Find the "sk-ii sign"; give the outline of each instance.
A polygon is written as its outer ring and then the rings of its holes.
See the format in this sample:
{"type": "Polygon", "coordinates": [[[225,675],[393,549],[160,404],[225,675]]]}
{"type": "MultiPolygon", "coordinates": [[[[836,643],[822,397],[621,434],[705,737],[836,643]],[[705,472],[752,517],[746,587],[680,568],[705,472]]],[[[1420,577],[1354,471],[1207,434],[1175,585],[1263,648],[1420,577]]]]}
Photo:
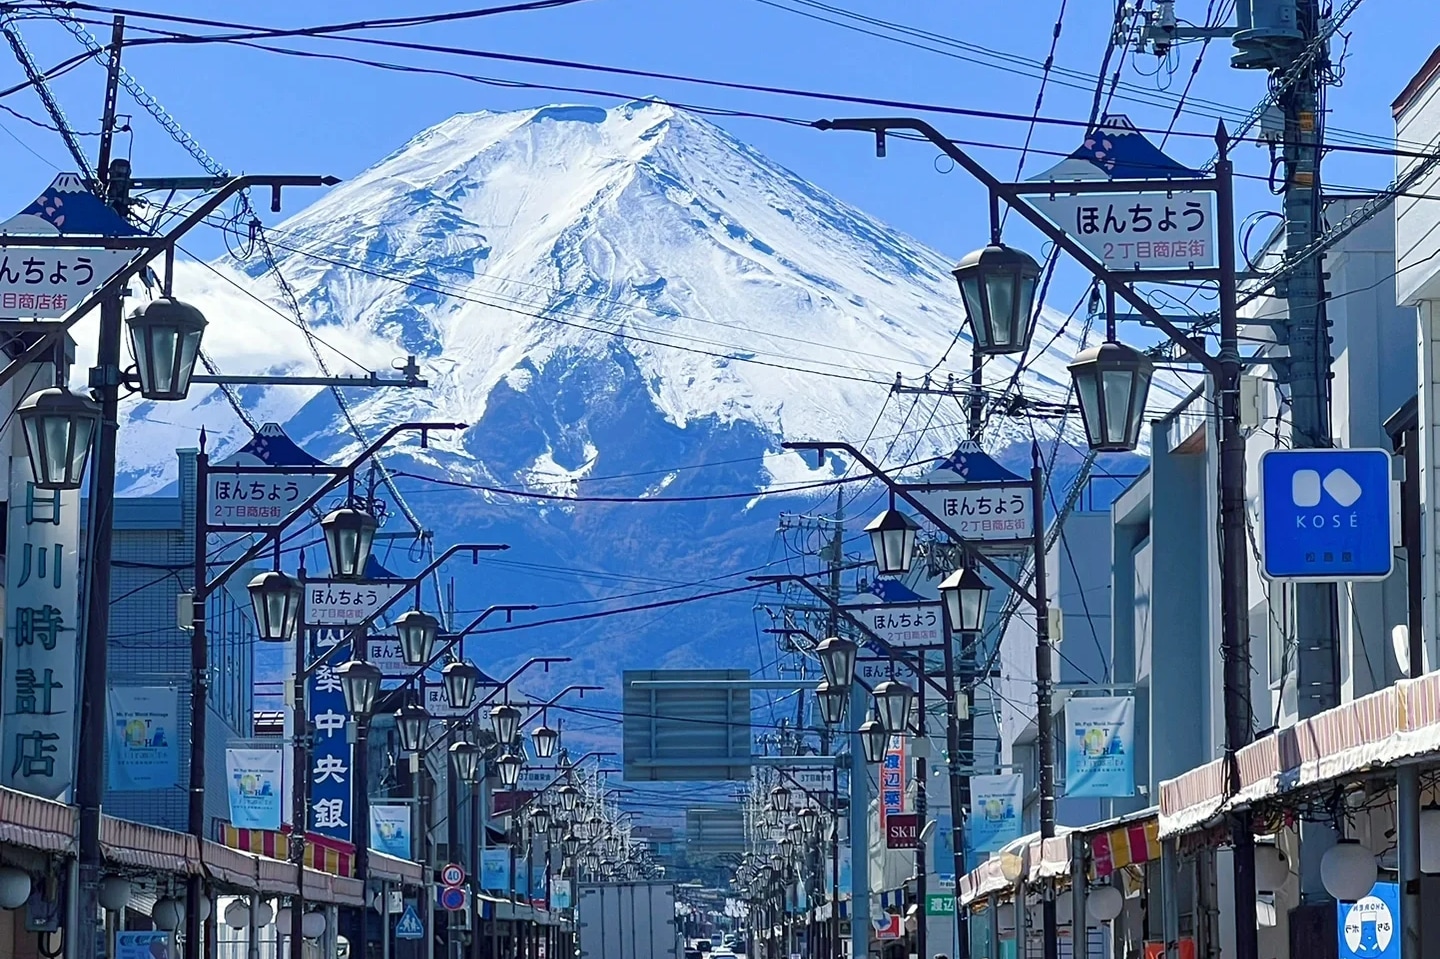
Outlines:
{"type": "Polygon", "coordinates": [[[1268,450],[1260,459],[1262,520],[1260,542],[1263,575],[1272,580],[1311,581],[1380,580],[1389,576],[1393,567],[1395,509],[1393,505],[1390,453],[1375,449],[1268,450]]]}

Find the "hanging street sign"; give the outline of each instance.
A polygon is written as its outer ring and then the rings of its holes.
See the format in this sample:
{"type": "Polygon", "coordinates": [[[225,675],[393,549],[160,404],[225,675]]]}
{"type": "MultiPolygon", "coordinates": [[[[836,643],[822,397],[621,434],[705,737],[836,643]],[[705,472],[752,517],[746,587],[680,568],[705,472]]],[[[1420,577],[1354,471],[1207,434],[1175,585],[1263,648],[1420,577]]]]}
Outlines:
{"type": "Polygon", "coordinates": [[[928,916],[953,916],[955,912],[955,898],[953,894],[939,893],[927,893],[924,913],[928,916]]]}
{"type": "Polygon", "coordinates": [[[332,478],[329,474],[278,469],[252,469],[242,472],[213,466],[207,476],[208,525],[216,529],[271,527],[278,525],[303,502],[318,491],[332,478]]]}
{"type": "Polygon", "coordinates": [[[381,669],[382,678],[391,679],[407,678],[412,675],[418,667],[409,666],[404,661],[401,645],[394,636],[367,637],[367,657],[369,662],[381,669]]]}
{"type": "Polygon", "coordinates": [[[915,669],[909,665],[892,660],[880,650],[871,650],[880,654],[880,658],[861,657],[856,660],[855,677],[872,687],[881,682],[891,679],[918,691],[919,677],[915,669]]]}
{"type": "MultiPolygon", "coordinates": [[[[1216,193],[1184,191],[1165,192],[1164,181],[1157,181],[1155,191],[1108,194],[1055,194],[1030,197],[1034,206],[1111,271],[1129,271],[1214,268],[1219,264],[1214,232],[1216,193]]],[[[1064,183],[1055,183],[1056,190],[1063,191],[1064,183]]]]}
{"type": "Polygon", "coordinates": [[[1384,449],[1301,449],[1265,451],[1260,458],[1260,490],[1262,575],[1273,580],[1321,582],[1386,579],[1393,569],[1396,511],[1393,507],[1392,456],[1384,449]]]}
{"type": "Polygon", "coordinates": [[[424,938],[424,926],[412,904],[407,903],[403,914],[396,924],[395,935],[396,939],[417,940],[424,938]]]}
{"type": "Polygon", "coordinates": [[[945,530],[960,539],[975,542],[1007,544],[1027,543],[1033,538],[1034,526],[1031,485],[1027,480],[1001,465],[975,442],[967,440],[961,443],[955,452],[913,484],[904,484],[905,491],[944,523],[945,530]]]}
{"type": "Polygon", "coordinates": [[[308,580],[305,585],[305,601],[304,620],[307,625],[324,626],[353,626],[364,621],[413,584],[405,580],[372,580],[368,581],[308,580]]]}
{"type": "Polygon", "coordinates": [[[830,769],[814,767],[789,767],[782,770],[785,778],[794,785],[811,795],[826,794],[830,793],[832,773],[830,769]]]}
{"type": "MultiPolygon", "coordinates": [[[[473,705],[456,709],[451,706],[442,683],[424,685],[424,707],[432,718],[459,718],[465,716],[473,710],[473,705]]],[[[441,769],[445,768],[442,761],[441,769]]]]}
{"type": "Polygon", "coordinates": [[[873,633],[891,647],[910,648],[943,644],[943,618],[939,601],[921,603],[848,605],[847,610],[858,619],[873,633]]]}

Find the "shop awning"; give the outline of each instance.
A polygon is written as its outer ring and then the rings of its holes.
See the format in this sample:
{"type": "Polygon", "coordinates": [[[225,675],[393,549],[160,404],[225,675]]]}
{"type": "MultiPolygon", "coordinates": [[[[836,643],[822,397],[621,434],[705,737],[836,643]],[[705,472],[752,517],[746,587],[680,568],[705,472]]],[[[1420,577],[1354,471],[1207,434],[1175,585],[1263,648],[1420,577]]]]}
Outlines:
{"type": "Polygon", "coordinates": [[[197,839],[190,835],[108,816],[102,818],[100,839],[104,859],[109,862],[179,875],[199,875],[203,872],[197,839]]]}
{"type": "Polygon", "coordinates": [[[402,859],[372,850],[369,859],[369,875],[372,880],[383,881],[411,886],[419,886],[424,880],[424,869],[419,863],[402,859]]]}
{"type": "Polygon", "coordinates": [[[1227,796],[1225,760],[1216,760],[1160,784],[1160,837],[1167,838],[1198,829],[1225,810],[1247,806],[1300,787],[1326,782],[1440,750],[1440,674],[1433,673],[1414,680],[1406,680],[1287,727],[1241,749],[1237,755],[1240,788],[1234,796],[1227,796]]]}
{"type": "Polygon", "coordinates": [[[52,853],[74,853],[78,819],[75,807],[0,786],[0,841],[52,853]]]}
{"type": "Polygon", "coordinates": [[[956,886],[959,905],[965,906],[994,893],[1008,892],[1014,888],[1015,882],[1005,876],[1004,871],[1007,861],[1014,868],[1013,858],[1018,858],[1021,876],[1026,883],[1068,875],[1070,868],[1070,841],[1067,828],[1056,829],[1061,834],[1042,842],[1038,832],[1013,841],[960,879],[956,886]]]}

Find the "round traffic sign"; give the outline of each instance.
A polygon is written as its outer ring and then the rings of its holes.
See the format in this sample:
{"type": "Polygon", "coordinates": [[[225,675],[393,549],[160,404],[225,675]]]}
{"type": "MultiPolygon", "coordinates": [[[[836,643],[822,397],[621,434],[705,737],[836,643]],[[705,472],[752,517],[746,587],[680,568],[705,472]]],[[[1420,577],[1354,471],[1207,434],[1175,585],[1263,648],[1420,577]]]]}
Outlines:
{"type": "Polygon", "coordinates": [[[456,887],[465,881],[465,870],[458,864],[454,863],[450,863],[441,868],[440,877],[443,884],[450,887],[456,887]]]}
{"type": "Polygon", "coordinates": [[[439,893],[439,901],[443,908],[450,911],[458,911],[464,908],[466,899],[465,891],[455,886],[448,886],[439,893]]]}

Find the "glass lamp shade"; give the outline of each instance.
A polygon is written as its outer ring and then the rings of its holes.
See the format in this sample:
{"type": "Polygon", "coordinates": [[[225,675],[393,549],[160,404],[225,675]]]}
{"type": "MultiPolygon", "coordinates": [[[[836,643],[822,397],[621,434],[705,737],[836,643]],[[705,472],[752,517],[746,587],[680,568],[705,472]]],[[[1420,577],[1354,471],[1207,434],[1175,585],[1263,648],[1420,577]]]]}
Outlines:
{"type": "Polygon", "coordinates": [[[564,837],[568,832],[567,824],[562,820],[557,819],[551,821],[548,831],[548,837],[551,845],[557,845],[561,843],[564,837]]]}
{"type": "Polygon", "coordinates": [[[375,517],[367,512],[348,507],[342,507],[327,514],[320,522],[326,546],[332,576],[344,579],[356,579],[362,576],[371,553],[378,523],[375,517]]]}
{"type": "Polygon", "coordinates": [[[1321,861],[1321,877],[1325,890],[1339,902],[1356,902],[1369,894],[1378,877],[1378,867],[1375,855],[1354,839],[1341,839],[1323,854],[1321,861]]]}
{"type": "Polygon", "coordinates": [[[452,744],[449,748],[451,760],[454,764],[457,774],[464,783],[472,785],[478,782],[480,777],[481,748],[473,743],[463,741],[452,744]]]}
{"type": "Polygon", "coordinates": [[[284,642],[295,638],[304,589],[298,580],[280,571],[268,571],[257,576],[248,584],[259,640],[271,642],[284,642]]]}
{"type": "Polygon", "coordinates": [[[815,691],[821,717],[827,726],[833,727],[838,725],[844,720],[850,690],[832,685],[828,680],[822,680],[817,686],[815,691]]]}
{"type": "Polygon", "coordinates": [[[578,852],[581,845],[581,838],[572,832],[566,835],[562,841],[562,846],[565,854],[571,857],[575,856],[578,852]]]}
{"type": "Polygon", "coordinates": [[[850,640],[835,636],[831,636],[820,642],[816,649],[826,680],[831,686],[840,689],[848,689],[853,682],[857,652],[857,645],[850,640]]]}
{"type": "Polygon", "coordinates": [[[562,811],[569,813],[574,811],[578,803],[580,797],[580,793],[578,789],[571,785],[567,785],[560,788],[558,791],[562,811]]]}
{"type": "Polygon", "coordinates": [[[773,827],[779,825],[780,815],[780,811],[771,806],[766,809],[765,814],[765,819],[768,826],[773,827]]]}
{"type": "Polygon", "coordinates": [[[187,396],[207,320],[202,312],[194,306],[172,298],[162,297],[144,304],[132,313],[127,322],[141,395],[148,400],[179,400],[187,396]]]}
{"type": "Polygon", "coordinates": [[[348,712],[358,719],[367,719],[372,713],[376,695],[379,690],[382,678],[381,670],[373,664],[359,660],[350,660],[337,668],[335,672],[340,681],[348,712]]]}
{"type": "Polygon", "coordinates": [[[996,243],[967,255],[952,271],[959,285],[966,312],[971,323],[973,347],[982,356],[1025,352],[1030,340],[1030,322],[1036,287],[1041,270],[1034,258],[1020,250],[996,243]]]}
{"type": "Polygon", "coordinates": [[[1086,350],[1077,355],[1069,366],[1090,449],[1101,452],[1123,452],[1135,450],[1144,421],[1145,407],[1154,367],[1148,357],[1131,347],[1107,341],[1100,346],[1086,350]]]}
{"type": "Polygon", "coordinates": [[[888,743],[889,735],[882,724],[872,716],[861,724],[858,731],[860,735],[862,747],[866,761],[872,764],[879,763],[882,759],[888,743]]]}
{"type": "Polygon", "coordinates": [[[819,817],[818,811],[812,807],[807,806],[799,810],[797,814],[797,820],[801,828],[801,833],[807,837],[813,837],[816,833],[818,827],[819,817]]]}
{"type": "Polygon", "coordinates": [[[517,739],[521,714],[519,709],[506,703],[493,707],[490,713],[490,719],[493,732],[497,741],[503,746],[509,746],[515,743],[517,739]]]}
{"type": "Polygon", "coordinates": [[[396,727],[402,749],[406,752],[417,752],[421,750],[425,733],[430,719],[428,712],[421,705],[411,702],[402,706],[395,714],[396,727]]]}
{"type": "Polygon", "coordinates": [[[547,833],[551,819],[549,811],[544,806],[540,806],[533,809],[530,814],[530,820],[537,833],[547,833]]]}
{"type": "Polygon", "coordinates": [[[600,838],[605,832],[605,824],[603,820],[597,816],[593,816],[588,819],[585,837],[592,840],[600,838]]]}
{"type": "Polygon", "coordinates": [[[496,763],[501,783],[506,788],[514,787],[518,783],[523,761],[518,755],[507,751],[497,759],[496,763]]]}
{"type": "Polygon", "coordinates": [[[395,627],[402,654],[403,660],[407,666],[418,667],[426,664],[430,661],[439,626],[438,620],[434,616],[417,609],[411,609],[401,614],[395,621],[395,627]]]}
{"type": "Polygon", "coordinates": [[[93,439],[100,417],[100,407],[87,398],[59,388],[50,388],[28,395],[17,409],[36,488],[50,490],[72,490],[80,488],[93,439]]]}
{"type": "Polygon", "coordinates": [[[452,709],[468,709],[471,705],[480,676],[478,668],[467,662],[457,660],[449,663],[440,670],[448,704],[452,709]]]}
{"type": "Polygon", "coordinates": [[[781,814],[789,809],[791,797],[789,790],[782,786],[777,785],[770,791],[770,808],[781,814]]]}
{"type": "Polygon", "coordinates": [[[531,738],[536,757],[540,759],[549,759],[554,755],[559,739],[559,731],[543,725],[531,731],[531,738]]]}
{"type": "Polygon", "coordinates": [[[778,844],[782,858],[788,858],[793,854],[794,848],[794,842],[787,837],[781,840],[778,844]]]}
{"type": "Polygon", "coordinates": [[[980,632],[983,628],[987,603],[991,588],[974,569],[965,568],[954,572],[939,584],[939,591],[946,606],[952,629],[966,633],[980,632]]]}
{"type": "Polygon", "coordinates": [[[887,680],[875,686],[874,695],[877,715],[886,732],[892,735],[903,734],[907,730],[915,695],[914,689],[894,680],[887,680]]]}
{"type": "Polygon", "coordinates": [[[892,507],[883,511],[864,528],[869,535],[878,576],[900,576],[908,572],[913,560],[916,537],[919,527],[908,515],[892,507]]]}

